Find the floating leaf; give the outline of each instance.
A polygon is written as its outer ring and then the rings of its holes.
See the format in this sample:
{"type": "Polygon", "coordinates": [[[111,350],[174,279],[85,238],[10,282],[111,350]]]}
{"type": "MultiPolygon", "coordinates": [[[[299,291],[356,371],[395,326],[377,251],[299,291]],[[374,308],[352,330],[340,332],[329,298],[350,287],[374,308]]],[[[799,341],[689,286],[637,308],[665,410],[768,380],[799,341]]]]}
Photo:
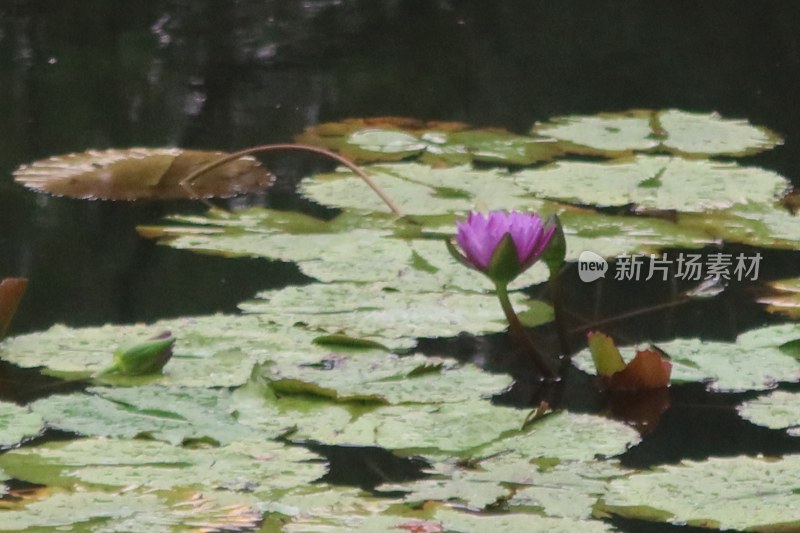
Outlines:
{"type": "Polygon", "coordinates": [[[773,429],[786,429],[790,435],[800,436],[800,393],[784,391],[775,391],[768,394],[745,402],[736,408],[738,413],[745,419],[755,424],[773,429]]]}
{"type": "MultiPolygon", "coordinates": [[[[450,168],[432,168],[426,165],[414,163],[398,163],[371,166],[364,168],[372,177],[397,203],[404,212],[410,215],[436,215],[448,213],[464,213],[470,210],[514,209],[539,211],[542,203],[516,184],[510,174],[496,169],[476,170],[466,166],[450,168]]],[[[303,195],[323,205],[362,211],[384,212],[385,208],[380,200],[362,180],[348,172],[338,172],[329,174],[319,174],[301,181],[300,191],[303,195]]]]}
{"type": "MultiPolygon", "coordinates": [[[[257,314],[266,319],[282,323],[302,323],[323,333],[345,333],[352,337],[363,337],[394,349],[409,348],[416,344],[416,338],[454,336],[461,332],[482,333],[501,331],[506,327],[502,312],[493,295],[451,292],[442,294],[438,292],[422,293],[391,290],[380,284],[337,283],[333,284],[314,284],[300,287],[292,286],[283,289],[259,293],[256,299],[239,305],[247,313],[257,314]]],[[[530,302],[520,295],[512,295],[515,307],[523,309],[530,304],[538,309],[541,323],[550,320],[552,315],[548,306],[539,302],[530,302]]]]}
{"type": "Polygon", "coordinates": [[[238,424],[231,414],[230,394],[226,391],[192,388],[169,388],[158,386],[142,386],[129,388],[89,388],[86,393],[81,392],[64,395],[56,395],[36,401],[32,405],[33,410],[44,418],[49,426],[86,435],[109,436],[131,438],[143,435],[177,444],[190,439],[210,439],[215,442],[225,443],[244,438],[256,438],[256,433],[249,428],[238,424]]]}
{"type": "Polygon", "coordinates": [[[552,137],[561,141],[560,145],[570,152],[592,155],[615,156],[626,154],[636,151],[649,151],[659,146],[659,140],[654,133],[651,125],[653,117],[651,111],[632,111],[634,112],[616,114],[604,113],[592,116],[575,116],[557,117],[546,123],[534,125],[533,133],[552,137]]]}
{"type": "Polygon", "coordinates": [[[723,210],[692,213],[679,213],[678,218],[679,225],[692,230],[701,230],[711,237],[729,242],[737,242],[753,246],[779,248],[794,250],[800,246],[800,216],[792,214],[776,202],[759,203],[751,202],[723,210]]]}
{"type": "Polygon", "coordinates": [[[587,461],[599,456],[611,456],[618,455],[639,442],[640,438],[636,431],[624,424],[602,417],[585,414],[578,414],[564,411],[549,415],[535,422],[524,432],[501,439],[478,451],[475,455],[483,457],[499,453],[528,458],[547,457],[567,461],[576,460],[587,461]]]}
{"type": "Polygon", "coordinates": [[[615,463],[595,461],[589,462],[563,462],[549,468],[535,467],[536,461],[521,460],[511,457],[497,456],[481,463],[481,467],[486,471],[486,475],[508,482],[521,484],[507,504],[512,511],[537,511],[548,516],[578,519],[590,519],[594,513],[594,507],[605,492],[610,481],[631,473],[622,469],[615,463]]]}
{"type": "MultiPolygon", "coordinates": [[[[43,419],[37,414],[33,413],[28,407],[22,407],[12,403],[6,402],[0,402],[0,448],[10,447],[16,445],[25,439],[35,436],[41,432],[44,427],[43,419]]],[[[0,471],[0,479],[2,479],[2,471],[0,471]]]]}
{"type": "MultiPolygon", "coordinates": [[[[411,290],[415,292],[433,292],[452,289],[489,292],[495,288],[483,275],[464,268],[449,255],[442,239],[408,239],[396,237],[388,228],[381,228],[385,221],[360,216],[359,223],[376,225],[375,229],[360,228],[349,229],[350,221],[337,219],[328,224],[317,220],[317,228],[310,221],[302,226],[315,231],[281,233],[272,229],[277,215],[268,210],[250,210],[224,219],[195,217],[191,220],[207,227],[172,226],[140,228],[146,235],[165,237],[165,243],[175,248],[233,256],[261,257],[296,262],[303,273],[324,282],[341,281],[380,282],[399,290],[411,290]],[[372,258],[381,258],[377,264],[372,258]]],[[[512,290],[545,281],[548,276],[546,268],[540,266],[528,271],[510,285],[512,290]]],[[[453,232],[455,218],[445,230],[453,232]]],[[[405,228],[398,224],[396,231],[401,233],[405,228]]]]}
{"type": "Polygon", "coordinates": [[[311,127],[295,139],[299,142],[319,145],[338,151],[346,157],[359,162],[383,162],[420,157],[423,161],[436,165],[448,165],[461,164],[477,161],[508,165],[525,165],[551,159],[561,152],[556,143],[547,138],[516,135],[502,129],[468,129],[466,125],[458,123],[426,123],[409,119],[390,117],[373,119],[349,119],[339,123],[329,123],[311,127]]]}
{"type": "Polygon", "coordinates": [[[737,205],[775,202],[789,188],[789,181],[778,174],[758,167],[747,167],[732,163],[703,160],[691,160],[675,157],[641,155],[634,158],[600,163],[565,161],[551,164],[541,168],[524,170],[513,175],[517,184],[538,198],[601,206],[618,206],[633,204],[640,209],[673,210],[684,212],[704,212],[711,209],[722,209],[737,205]]]}
{"type": "Polygon", "coordinates": [[[766,284],[774,290],[775,294],[758,298],[759,303],[767,304],[767,311],[782,314],[795,319],[800,319],[800,278],[795,278],[791,279],[781,280],[771,282],[766,284]]]}
{"type": "MultiPolygon", "coordinates": [[[[745,332],[740,335],[735,343],[704,341],[697,339],[678,339],[658,344],[658,348],[671,357],[673,382],[688,381],[708,381],[709,390],[730,392],[769,389],[779,382],[800,382],[800,365],[797,360],[781,350],[781,345],[800,338],[800,325],[794,324],[775,325],[745,332]]],[[[582,370],[594,374],[594,370],[589,350],[583,350],[573,357],[573,363],[582,370]]],[[[631,348],[622,348],[623,357],[632,358],[631,348]]]]}
{"type": "Polygon", "coordinates": [[[780,459],[743,457],[713,458],[701,462],[685,461],[678,465],[666,465],[655,470],[612,481],[603,499],[602,510],[626,517],[714,528],[756,531],[796,531],[800,526],[800,495],[797,482],[800,471],[800,455],[787,455],[780,459]]]}
{"type": "Polygon", "coordinates": [[[465,513],[447,509],[443,509],[436,512],[433,519],[442,523],[446,531],[456,533],[486,532],[501,533],[518,533],[522,531],[545,531],[555,533],[601,533],[614,530],[611,526],[600,521],[594,520],[577,520],[569,518],[540,517],[535,515],[519,513],[480,515],[465,513]]]}
{"type": "Polygon", "coordinates": [[[545,468],[538,465],[537,461],[515,455],[500,454],[481,461],[468,469],[455,466],[451,462],[435,464],[432,470],[428,472],[433,477],[405,483],[382,484],[379,491],[403,491],[405,501],[413,505],[425,501],[457,502],[481,510],[503,498],[513,510],[532,512],[548,516],[581,519],[591,518],[593,506],[604,492],[608,481],[629,473],[614,464],[601,462],[567,462],[545,468]]]}
{"type": "Polygon", "coordinates": [[[299,446],[289,446],[264,439],[258,441],[238,442],[219,448],[187,448],[149,440],[124,440],[100,438],[89,438],[63,442],[53,442],[35,447],[17,449],[0,456],[0,463],[10,476],[30,482],[68,488],[78,484],[102,488],[121,488],[135,486],[143,486],[156,490],[174,489],[183,487],[206,491],[221,490],[252,493],[269,498],[282,491],[313,481],[326,473],[327,468],[318,455],[299,446]]]}
{"type": "Polygon", "coordinates": [[[27,288],[28,280],[24,278],[5,278],[0,283],[0,340],[4,338],[10,325],[11,321],[16,313],[18,305],[27,288]]]}
{"type": "Polygon", "coordinates": [[[508,432],[521,428],[529,411],[492,405],[489,401],[472,400],[463,402],[436,404],[406,404],[378,407],[356,417],[353,421],[342,427],[305,427],[302,420],[298,421],[301,433],[309,439],[328,444],[363,446],[377,446],[409,453],[423,452],[460,454],[497,439],[508,432]]]}
{"type": "Polygon", "coordinates": [[[274,390],[280,393],[306,393],[334,399],[339,401],[358,400],[368,400],[391,403],[424,403],[459,402],[499,393],[513,382],[510,376],[485,372],[472,365],[459,365],[455,361],[420,355],[405,356],[401,357],[381,351],[370,351],[365,353],[349,354],[329,354],[322,358],[307,357],[299,361],[265,366],[264,373],[274,390]]]}
{"type": "Polygon", "coordinates": [[[663,111],[637,110],[622,113],[601,113],[596,115],[558,117],[546,123],[534,125],[532,133],[549,136],[560,140],[559,146],[570,152],[582,154],[612,157],[645,151],[664,151],[691,156],[744,156],[770,149],[783,142],[779,136],[765,127],[753,126],[745,120],[724,119],[717,114],[693,113],[672,109],[663,111]]]}
{"type": "Polygon", "coordinates": [[[150,149],[145,148],[98,150],[56,156],[25,165],[15,171],[15,180],[29,188],[60,196],[87,199],[122,200],[179,198],[201,198],[224,197],[262,190],[272,184],[273,177],[264,170],[256,160],[250,157],[244,157],[203,174],[191,183],[191,192],[180,186],[180,182],[193,171],[225,155],[221,152],[206,152],[173,148],[150,149]]]}
{"type": "Polygon", "coordinates": [[[693,113],[672,109],[658,113],[657,119],[665,138],[662,145],[668,150],[683,154],[709,156],[719,155],[742,156],[754,154],[774,147],[782,142],[781,138],[775,133],[764,127],[754,126],[745,120],[723,119],[718,113],[693,113]]]}
{"type": "Polygon", "coordinates": [[[52,375],[75,378],[88,378],[111,364],[113,351],[122,344],[146,337],[154,331],[169,330],[178,338],[173,358],[161,374],[140,377],[104,376],[103,381],[117,384],[134,385],[145,383],[184,386],[234,386],[246,383],[255,364],[288,350],[312,349],[311,341],[316,335],[298,328],[268,324],[254,316],[211,315],[159,321],[151,325],[107,326],[86,328],[70,328],[58,325],[43,332],[29,334],[7,339],[0,346],[0,358],[23,367],[45,367],[45,372],[52,375]]]}
{"type": "Polygon", "coordinates": [[[175,494],[165,494],[141,491],[113,493],[94,491],[63,492],[58,490],[44,499],[29,502],[20,508],[0,511],[0,531],[12,531],[16,533],[41,533],[65,531],[91,531],[95,533],[113,533],[125,531],[146,531],[150,533],[177,533],[187,531],[187,526],[206,533],[243,532],[258,530],[261,523],[261,514],[253,504],[234,502],[224,494],[217,492],[192,493],[185,491],[175,494]]]}

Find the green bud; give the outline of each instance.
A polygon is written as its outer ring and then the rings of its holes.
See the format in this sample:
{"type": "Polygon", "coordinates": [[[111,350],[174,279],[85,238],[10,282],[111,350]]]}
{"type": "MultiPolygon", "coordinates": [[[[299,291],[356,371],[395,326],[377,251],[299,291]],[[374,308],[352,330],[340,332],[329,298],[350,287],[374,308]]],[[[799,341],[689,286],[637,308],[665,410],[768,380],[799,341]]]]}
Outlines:
{"type": "Polygon", "coordinates": [[[554,226],[556,228],[552,238],[542,254],[541,258],[548,267],[551,277],[557,275],[563,266],[566,253],[566,242],[561,222],[557,215],[553,214],[545,221],[544,228],[554,226]]]}
{"type": "Polygon", "coordinates": [[[173,355],[172,349],[176,340],[168,331],[148,340],[123,347],[115,351],[113,355],[114,361],[111,367],[104,370],[101,374],[113,373],[128,376],[137,376],[157,373],[161,371],[173,355]]]}

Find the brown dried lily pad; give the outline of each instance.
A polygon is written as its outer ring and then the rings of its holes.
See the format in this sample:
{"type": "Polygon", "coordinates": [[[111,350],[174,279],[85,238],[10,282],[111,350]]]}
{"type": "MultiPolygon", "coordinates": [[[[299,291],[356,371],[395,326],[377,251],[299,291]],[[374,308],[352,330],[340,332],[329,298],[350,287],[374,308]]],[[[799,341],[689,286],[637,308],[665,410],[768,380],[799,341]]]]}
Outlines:
{"type": "Polygon", "coordinates": [[[204,173],[191,183],[191,190],[181,186],[180,182],[193,171],[226,155],[225,152],[185,150],[177,148],[131,148],[127,149],[94,150],[52,157],[22,166],[14,172],[15,180],[29,188],[60,196],[85,199],[122,200],[230,197],[239,194],[262,190],[273,183],[274,177],[262,167],[258,161],[251,157],[244,157],[204,173]]]}

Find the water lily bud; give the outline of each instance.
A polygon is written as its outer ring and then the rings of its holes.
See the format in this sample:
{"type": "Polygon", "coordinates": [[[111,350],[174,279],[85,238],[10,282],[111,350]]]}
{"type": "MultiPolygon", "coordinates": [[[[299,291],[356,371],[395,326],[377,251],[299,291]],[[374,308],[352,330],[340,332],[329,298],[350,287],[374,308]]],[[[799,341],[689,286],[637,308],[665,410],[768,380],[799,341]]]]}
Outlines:
{"type": "Polygon", "coordinates": [[[114,373],[129,376],[136,376],[156,373],[161,371],[173,355],[172,349],[176,340],[168,330],[150,339],[121,348],[114,352],[114,362],[112,366],[102,373],[114,373]]]}
{"type": "Polygon", "coordinates": [[[487,214],[470,212],[466,221],[457,222],[456,241],[462,253],[449,243],[449,249],[459,261],[485,274],[497,284],[506,285],[531,266],[541,257],[557,230],[556,224],[545,226],[538,215],[530,213],[495,211],[487,214]]]}

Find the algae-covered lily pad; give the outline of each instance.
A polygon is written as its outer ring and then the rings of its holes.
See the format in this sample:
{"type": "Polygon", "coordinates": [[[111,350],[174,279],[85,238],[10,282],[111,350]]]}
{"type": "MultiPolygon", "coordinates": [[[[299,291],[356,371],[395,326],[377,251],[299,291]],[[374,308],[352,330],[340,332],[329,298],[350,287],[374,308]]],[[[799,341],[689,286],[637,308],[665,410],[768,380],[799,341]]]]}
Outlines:
{"type": "Polygon", "coordinates": [[[672,109],[661,111],[637,110],[621,113],[602,113],[595,115],[558,117],[548,122],[534,125],[532,133],[559,139],[559,146],[570,152],[608,157],[644,151],[664,151],[691,156],[703,157],[722,156],[744,156],[770,149],[782,142],[777,134],[762,126],[755,126],[744,120],[725,119],[715,113],[694,113],[672,109]]]}
{"type": "Polygon", "coordinates": [[[312,127],[296,138],[298,142],[320,145],[338,151],[346,157],[358,162],[385,162],[416,158],[436,166],[468,163],[472,161],[488,162],[504,165],[525,165],[551,159],[562,152],[553,139],[513,134],[507,130],[496,128],[472,129],[461,123],[426,123],[409,119],[378,119],[350,119],[337,123],[327,123],[312,127]]]}
{"type": "Polygon", "coordinates": [[[711,458],[703,462],[685,461],[679,465],[670,465],[612,481],[601,505],[602,510],[627,517],[715,528],[755,531],[796,531],[800,526],[800,493],[797,488],[800,475],[800,456],[788,455],[779,459],[745,457],[711,458]]]}
{"type": "Polygon", "coordinates": [[[32,412],[29,408],[19,406],[15,404],[7,402],[0,402],[0,448],[10,447],[17,444],[23,440],[38,435],[44,426],[42,418],[37,414],[32,412]]]}
{"type": "Polygon", "coordinates": [[[261,524],[261,514],[249,497],[246,503],[234,501],[223,493],[182,491],[170,494],[142,490],[113,493],[92,490],[71,492],[57,491],[50,494],[45,498],[14,506],[6,510],[0,510],[0,531],[12,531],[16,533],[54,533],[66,531],[90,531],[94,533],[109,533],[141,531],[151,533],[178,533],[189,531],[212,533],[257,531],[261,524]]]}
{"type": "Polygon", "coordinates": [[[565,461],[576,460],[587,461],[599,456],[613,456],[622,453],[640,441],[640,436],[635,430],[622,423],[598,416],[564,411],[548,415],[536,421],[524,431],[493,442],[475,453],[478,458],[497,454],[509,454],[515,457],[523,457],[528,459],[536,457],[547,457],[565,461]]]}
{"type": "Polygon", "coordinates": [[[672,109],[660,112],[657,116],[658,124],[664,135],[663,147],[668,150],[683,154],[703,156],[725,155],[730,156],[744,156],[771,149],[782,142],[781,138],[774,132],[762,126],[755,126],[743,119],[725,119],[716,113],[693,113],[672,109]]]}
{"type": "MultiPolygon", "coordinates": [[[[36,401],[32,405],[33,410],[44,418],[49,426],[86,435],[125,437],[129,438],[143,435],[177,444],[190,439],[209,439],[215,442],[225,443],[244,438],[256,438],[257,434],[250,428],[238,424],[232,415],[230,395],[227,391],[196,388],[171,388],[150,385],[130,388],[114,388],[96,387],[88,389],[87,393],[79,392],[66,395],[56,395],[36,401]]],[[[281,431],[276,431],[271,437],[279,435],[281,431]]]]}
{"type": "Polygon", "coordinates": [[[641,155],[633,158],[598,163],[578,161],[562,161],[539,168],[522,170],[513,176],[517,184],[538,198],[601,206],[619,206],[631,204],[641,209],[672,210],[683,212],[704,212],[711,209],[722,209],[751,202],[759,204],[776,202],[789,188],[788,180],[774,172],[757,167],[739,165],[735,163],[704,160],[694,160],[677,157],[641,155]]]}
{"type": "MultiPolygon", "coordinates": [[[[677,339],[668,342],[658,343],[658,347],[670,357],[672,362],[672,380],[678,382],[698,381],[707,382],[709,390],[729,392],[770,389],[780,382],[800,382],[800,363],[780,348],[783,344],[800,339],[800,325],[794,324],[774,325],[742,333],[734,343],[706,341],[695,339],[677,339]]],[[[573,357],[573,363],[585,372],[595,374],[590,352],[587,348],[573,357]]],[[[632,348],[622,348],[622,355],[628,361],[633,355],[632,348]]]]}
{"type": "Polygon", "coordinates": [[[0,344],[0,358],[23,367],[44,367],[46,373],[62,377],[88,378],[111,365],[113,352],[121,345],[147,338],[160,331],[170,331],[177,340],[174,355],[162,373],[139,377],[103,377],[104,381],[125,385],[156,383],[163,385],[220,387],[241,385],[247,381],[255,364],[284,351],[309,347],[315,335],[298,328],[265,323],[254,316],[211,315],[164,320],[148,325],[110,325],[86,328],[73,328],[57,325],[44,332],[33,333],[7,339],[0,344]]]}
{"type": "MultiPolygon", "coordinates": [[[[321,281],[381,282],[398,290],[411,290],[415,292],[433,292],[452,289],[487,292],[494,289],[493,284],[482,274],[464,267],[451,257],[442,238],[402,238],[394,233],[421,231],[419,226],[409,227],[398,223],[390,227],[384,219],[346,212],[328,223],[307,217],[295,223],[288,221],[292,218],[268,209],[252,209],[221,218],[216,216],[184,218],[178,221],[191,222],[195,225],[144,227],[139,230],[147,236],[163,238],[163,243],[175,248],[229,256],[246,256],[296,262],[302,273],[321,281]],[[288,223],[286,231],[278,231],[282,221],[288,223]]],[[[535,265],[511,284],[511,290],[546,281],[548,274],[544,265],[535,265]]],[[[443,230],[454,232],[454,216],[443,230]]],[[[634,240],[644,235],[638,233],[634,240]]]]}
{"type": "Polygon", "coordinates": [[[737,407],[738,413],[745,419],[755,424],[773,429],[786,429],[790,435],[800,436],[800,393],[784,391],[775,391],[768,394],[746,402],[737,407]]]}
{"type": "MultiPolygon", "coordinates": [[[[482,333],[502,331],[506,326],[502,312],[493,295],[453,292],[443,293],[439,292],[421,293],[394,290],[379,284],[337,283],[333,284],[314,284],[300,287],[292,286],[282,289],[258,293],[257,299],[239,305],[245,312],[259,315],[266,319],[282,323],[302,323],[322,333],[345,333],[351,336],[373,340],[391,348],[412,348],[416,343],[416,338],[454,336],[461,332],[482,333]]],[[[515,307],[523,311],[529,304],[535,308],[539,323],[547,322],[552,315],[549,306],[535,301],[529,301],[521,295],[512,295],[515,307]]]]}
{"type": "Polygon", "coordinates": [[[406,453],[446,453],[461,454],[495,440],[508,433],[520,429],[529,414],[527,410],[496,406],[485,400],[472,400],[463,402],[434,404],[403,404],[377,407],[361,415],[342,427],[304,425],[303,420],[299,421],[299,434],[306,438],[328,444],[364,446],[377,446],[406,453]]]}
{"type": "Polygon", "coordinates": [[[592,461],[570,461],[553,466],[553,458],[544,459],[550,465],[546,467],[537,464],[537,460],[522,457],[518,454],[497,454],[479,462],[470,468],[455,466],[452,461],[436,464],[430,473],[432,477],[411,482],[384,484],[379,487],[380,491],[402,491],[406,502],[413,504],[428,501],[454,502],[481,510],[503,498],[513,510],[530,512],[536,515],[581,519],[592,518],[592,508],[604,491],[609,480],[630,473],[611,463],[592,461]]]}
{"type": "Polygon", "coordinates": [[[557,117],[548,122],[535,124],[533,133],[549,136],[559,140],[561,146],[572,152],[593,155],[620,155],[638,151],[652,150],[659,145],[659,140],[653,131],[652,124],[653,119],[652,112],[644,111],[634,111],[626,113],[604,113],[588,116],[573,116],[557,117]]]}
{"type": "Polygon", "coordinates": [[[776,202],[747,202],[727,209],[678,214],[678,224],[684,228],[703,231],[710,237],[730,242],[737,242],[754,246],[795,250],[800,246],[800,216],[792,213],[776,202]]]}
{"type": "Polygon", "coordinates": [[[244,157],[203,174],[191,183],[191,192],[180,186],[180,181],[202,166],[227,154],[220,152],[207,152],[169,148],[152,149],[145,148],[98,150],[56,156],[25,165],[15,171],[15,180],[27,187],[60,196],[88,199],[123,200],[147,199],[228,197],[248,192],[260,191],[272,184],[273,177],[261,167],[257,160],[250,157],[244,157]]]}
{"type": "Polygon", "coordinates": [[[460,365],[454,361],[418,355],[405,356],[401,357],[381,351],[370,351],[365,353],[341,354],[332,353],[320,358],[308,358],[283,364],[266,365],[265,376],[271,383],[271,387],[277,392],[311,394],[343,401],[352,400],[369,400],[391,403],[422,403],[459,402],[499,393],[513,382],[511,376],[487,373],[470,364],[460,365]]]}
{"type": "MultiPolygon", "coordinates": [[[[527,190],[517,185],[510,173],[496,169],[477,170],[467,166],[448,168],[434,168],[418,163],[395,163],[369,166],[365,168],[373,178],[398,204],[405,213],[412,215],[439,215],[449,213],[463,213],[469,210],[509,209],[540,210],[543,203],[530,195],[527,190]]],[[[302,180],[300,190],[303,195],[323,205],[362,211],[383,212],[385,208],[379,198],[359,178],[348,172],[325,173],[302,180]]]]}
{"type": "Polygon", "coordinates": [[[198,490],[224,490],[241,493],[245,492],[270,497],[273,491],[283,491],[313,481],[326,473],[327,467],[319,456],[301,447],[286,445],[264,439],[256,441],[238,441],[219,448],[187,448],[150,440],[128,439],[87,438],[64,442],[52,442],[40,446],[15,450],[0,457],[0,462],[10,475],[22,480],[67,488],[80,484],[103,488],[121,488],[139,485],[158,490],[186,487],[198,490]]]}

